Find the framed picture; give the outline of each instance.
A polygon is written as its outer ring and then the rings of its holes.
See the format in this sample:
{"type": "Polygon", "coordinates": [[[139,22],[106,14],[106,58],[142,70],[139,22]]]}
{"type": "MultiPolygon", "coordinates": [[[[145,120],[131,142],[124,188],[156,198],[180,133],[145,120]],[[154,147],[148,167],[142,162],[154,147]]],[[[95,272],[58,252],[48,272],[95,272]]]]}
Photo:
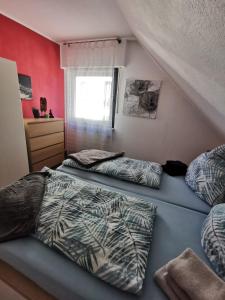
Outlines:
{"type": "Polygon", "coordinates": [[[158,102],[160,91],[162,81],[158,80],[145,80],[127,79],[124,100],[124,104],[123,111],[124,115],[145,118],[152,119],[156,119],[157,110],[158,106],[158,102]]]}
{"type": "Polygon", "coordinates": [[[18,74],[19,83],[20,95],[21,100],[23,99],[27,100],[31,100],[32,98],[32,90],[31,77],[27,75],[22,74],[18,74]]]}

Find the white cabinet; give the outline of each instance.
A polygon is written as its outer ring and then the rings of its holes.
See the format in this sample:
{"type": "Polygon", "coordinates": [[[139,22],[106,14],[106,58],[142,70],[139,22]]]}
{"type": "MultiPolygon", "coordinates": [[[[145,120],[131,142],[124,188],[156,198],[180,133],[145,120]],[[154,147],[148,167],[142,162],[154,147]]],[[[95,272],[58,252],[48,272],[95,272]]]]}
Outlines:
{"type": "Polygon", "coordinates": [[[19,87],[16,63],[5,59],[0,58],[0,187],[9,184],[23,176],[29,172],[28,163],[26,144],[25,135],[22,112],[20,96],[19,95],[19,87]]]}

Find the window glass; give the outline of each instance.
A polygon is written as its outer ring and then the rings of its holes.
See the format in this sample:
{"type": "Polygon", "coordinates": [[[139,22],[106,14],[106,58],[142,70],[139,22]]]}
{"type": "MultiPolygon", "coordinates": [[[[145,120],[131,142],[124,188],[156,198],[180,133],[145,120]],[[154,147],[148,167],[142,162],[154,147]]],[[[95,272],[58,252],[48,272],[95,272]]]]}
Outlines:
{"type": "Polygon", "coordinates": [[[112,76],[76,76],[75,100],[74,113],[76,118],[80,118],[89,120],[104,121],[109,121],[110,117],[111,108],[112,86],[112,76]]]}

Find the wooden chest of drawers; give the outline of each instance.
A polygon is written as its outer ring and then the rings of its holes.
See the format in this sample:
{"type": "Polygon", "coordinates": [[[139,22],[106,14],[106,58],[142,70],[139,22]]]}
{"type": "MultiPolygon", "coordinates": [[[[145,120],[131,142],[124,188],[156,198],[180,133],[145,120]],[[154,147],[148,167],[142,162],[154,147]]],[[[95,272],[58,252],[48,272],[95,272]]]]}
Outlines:
{"type": "Polygon", "coordinates": [[[52,119],[46,119],[24,119],[28,154],[30,171],[36,171],[40,170],[43,166],[53,167],[60,164],[64,158],[64,123],[63,119],[56,118],[52,119]]]}

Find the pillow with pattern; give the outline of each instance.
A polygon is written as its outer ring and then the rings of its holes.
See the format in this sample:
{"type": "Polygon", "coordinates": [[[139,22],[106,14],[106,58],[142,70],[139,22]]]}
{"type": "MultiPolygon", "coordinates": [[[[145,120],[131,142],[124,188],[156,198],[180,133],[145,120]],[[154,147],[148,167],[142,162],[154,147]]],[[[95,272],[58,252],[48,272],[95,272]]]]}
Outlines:
{"type": "Polygon", "coordinates": [[[203,224],[201,235],[201,243],[203,248],[205,252],[212,264],[214,269],[219,276],[225,281],[225,204],[220,204],[213,207],[210,212],[203,224]]]}
{"type": "Polygon", "coordinates": [[[189,165],[185,180],[187,184],[196,194],[199,197],[210,205],[212,206],[220,203],[225,202],[225,144],[216,148],[211,151],[204,153],[200,155],[189,165]]]}

